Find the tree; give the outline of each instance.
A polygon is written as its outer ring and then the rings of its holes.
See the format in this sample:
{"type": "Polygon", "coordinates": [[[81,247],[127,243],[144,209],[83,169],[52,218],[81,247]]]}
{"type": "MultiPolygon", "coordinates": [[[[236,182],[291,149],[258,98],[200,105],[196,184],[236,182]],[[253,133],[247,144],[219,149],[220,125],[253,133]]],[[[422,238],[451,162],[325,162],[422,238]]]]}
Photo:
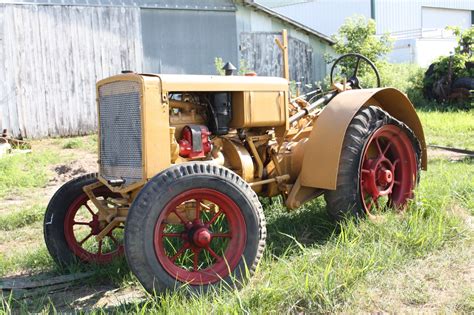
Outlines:
{"type": "MultiPolygon", "coordinates": [[[[340,27],[337,34],[333,35],[333,40],[335,41],[334,50],[337,55],[341,55],[349,53],[358,53],[363,55],[375,63],[379,69],[386,66],[386,62],[380,58],[392,50],[392,41],[388,34],[376,36],[376,25],[375,21],[371,19],[367,19],[363,16],[355,16],[345,20],[344,24],[340,27]]],[[[375,86],[376,78],[374,73],[366,62],[362,62],[359,67],[358,76],[360,84],[365,87],[375,86]]],[[[349,58],[342,61],[336,69],[334,80],[341,81],[343,77],[350,78],[355,68],[355,58],[349,58]]],[[[332,56],[327,59],[328,63],[332,63],[336,59],[332,56]]]]}
{"type": "Polygon", "coordinates": [[[373,61],[377,61],[384,55],[392,50],[392,41],[387,33],[386,35],[376,36],[376,25],[375,21],[371,19],[367,19],[363,16],[355,16],[350,18],[346,19],[345,23],[340,27],[337,34],[333,36],[335,42],[334,49],[337,54],[356,53],[360,53],[373,61]]]}

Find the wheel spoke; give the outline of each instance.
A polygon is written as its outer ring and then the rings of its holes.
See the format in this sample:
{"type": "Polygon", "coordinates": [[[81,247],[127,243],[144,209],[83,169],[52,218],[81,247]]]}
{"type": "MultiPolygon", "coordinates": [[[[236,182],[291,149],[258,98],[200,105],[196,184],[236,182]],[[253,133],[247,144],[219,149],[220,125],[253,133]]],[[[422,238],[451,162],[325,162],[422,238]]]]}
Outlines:
{"type": "Polygon", "coordinates": [[[163,237],[181,237],[181,233],[163,233],[163,237]]]}
{"type": "Polygon", "coordinates": [[[213,224],[222,213],[221,210],[217,210],[219,211],[211,218],[212,219],[205,224],[209,225],[213,224]]]}
{"type": "Polygon", "coordinates": [[[400,182],[395,180],[394,183],[394,185],[400,185],[400,182]]]}
{"type": "Polygon", "coordinates": [[[373,198],[373,201],[375,205],[377,210],[380,210],[380,206],[378,202],[378,198],[373,198]]]}
{"type": "Polygon", "coordinates": [[[183,224],[186,224],[187,222],[179,213],[176,209],[172,212],[174,212],[183,224]]]}
{"type": "Polygon", "coordinates": [[[84,244],[92,235],[92,232],[88,234],[83,240],[79,242],[79,246],[80,245],[84,244]]]}
{"type": "Polygon", "coordinates": [[[98,254],[101,255],[102,253],[102,248],[103,240],[100,240],[98,244],[98,254]]]}
{"type": "Polygon", "coordinates": [[[85,225],[90,226],[90,223],[88,222],[79,222],[75,221],[74,220],[73,225],[85,225]]]}
{"type": "Polygon", "coordinates": [[[179,250],[178,251],[172,258],[171,256],[170,260],[173,262],[175,262],[175,260],[179,257],[189,248],[189,244],[182,245],[184,246],[179,250]]]}
{"type": "Polygon", "coordinates": [[[197,251],[193,251],[193,267],[194,271],[197,271],[198,269],[199,258],[200,250],[195,250],[197,251]]]}
{"type": "Polygon", "coordinates": [[[379,151],[379,156],[384,156],[384,154],[382,150],[379,142],[379,138],[375,138],[375,142],[377,147],[378,153],[379,151]]]}
{"type": "Polygon", "coordinates": [[[90,213],[94,216],[95,216],[95,214],[86,202],[84,205],[90,213]]]}
{"type": "Polygon", "coordinates": [[[383,152],[384,157],[390,147],[392,143],[392,142],[389,141],[383,152]]]}
{"type": "Polygon", "coordinates": [[[108,235],[111,240],[112,238],[112,240],[117,247],[119,246],[119,242],[118,241],[114,236],[110,234],[111,235],[108,235]]]}
{"type": "Polygon", "coordinates": [[[364,169],[362,169],[361,172],[365,174],[370,174],[370,170],[364,169]]]}
{"type": "Polygon", "coordinates": [[[400,159],[399,159],[395,160],[395,162],[393,164],[393,165],[394,170],[396,166],[400,161],[400,159]]]}
{"type": "Polygon", "coordinates": [[[212,250],[209,246],[207,247],[206,248],[206,249],[211,255],[212,256],[218,261],[219,261],[223,258],[221,257],[214,252],[214,250],[212,250]]]}
{"type": "Polygon", "coordinates": [[[372,196],[364,190],[363,193],[363,202],[367,212],[371,210],[370,209],[372,205],[372,196]]]}
{"type": "Polygon", "coordinates": [[[201,200],[199,199],[196,200],[195,218],[197,220],[201,219],[200,218],[201,204],[201,200]]]}
{"type": "Polygon", "coordinates": [[[215,238],[215,237],[226,238],[231,238],[231,233],[212,233],[212,237],[215,238]]]}

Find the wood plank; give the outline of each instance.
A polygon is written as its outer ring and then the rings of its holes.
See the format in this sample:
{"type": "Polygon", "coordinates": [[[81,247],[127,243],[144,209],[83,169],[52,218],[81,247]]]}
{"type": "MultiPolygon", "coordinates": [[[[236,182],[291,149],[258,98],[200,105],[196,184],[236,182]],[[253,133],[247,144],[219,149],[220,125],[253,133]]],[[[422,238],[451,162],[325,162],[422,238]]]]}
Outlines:
{"type": "Polygon", "coordinates": [[[31,289],[45,287],[60,284],[68,283],[84,279],[89,278],[95,275],[95,272],[82,272],[84,273],[79,273],[63,275],[58,276],[45,279],[37,280],[30,280],[27,278],[20,277],[19,279],[14,279],[0,280],[0,290],[10,290],[27,289],[31,289]]]}
{"type": "Polygon", "coordinates": [[[124,67],[140,71],[142,67],[142,53],[140,31],[140,12],[138,8],[61,6],[23,5],[6,5],[3,11],[3,29],[6,37],[0,44],[3,53],[0,63],[1,77],[4,83],[0,87],[0,95],[8,99],[0,105],[3,122],[10,130],[15,137],[21,134],[34,138],[48,136],[70,136],[94,132],[97,127],[97,117],[95,99],[95,82],[99,79],[119,73],[124,67]]]}

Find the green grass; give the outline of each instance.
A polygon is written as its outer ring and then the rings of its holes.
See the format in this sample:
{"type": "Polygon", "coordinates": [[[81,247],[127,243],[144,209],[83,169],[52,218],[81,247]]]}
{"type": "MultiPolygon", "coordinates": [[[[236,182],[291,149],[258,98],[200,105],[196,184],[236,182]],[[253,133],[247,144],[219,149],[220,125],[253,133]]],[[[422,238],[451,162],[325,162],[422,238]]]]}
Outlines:
{"type": "Polygon", "coordinates": [[[192,296],[187,297],[179,293],[164,297],[150,298],[142,304],[127,305],[115,310],[124,312],[185,313],[192,309],[198,312],[230,313],[329,313],[341,310],[350,298],[355,285],[369,274],[397,267],[415,258],[422,257],[466,237],[468,232],[461,219],[451,213],[451,207],[456,204],[465,205],[465,198],[472,198],[474,186],[470,179],[474,178],[474,169],[469,162],[451,163],[441,159],[430,163],[430,171],[425,174],[418,191],[418,201],[412,204],[406,215],[386,214],[381,222],[376,223],[366,220],[360,222],[348,221],[335,229],[331,229],[332,224],[326,216],[323,202],[318,200],[293,213],[284,214],[278,203],[266,206],[266,213],[269,220],[269,248],[257,274],[250,284],[240,291],[212,293],[203,297],[192,296]],[[461,176],[451,176],[454,172],[461,176]]]}
{"type": "MultiPolygon", "coordinates": [[[[57,270],[56,266],[43,243],[36,248],[32,250],[20,250],[17,255],[9,256],[0,253],[0,276],[15,273],[19,271],[27,271],[31,273],[42,271],[50,271],[57,270]]],[[[42,239],[43,237],[42,233],[38,234],[38,238],[42,239]]]]}
{"type": "MultiPolygon", "coordinates": [[[[326,214],[324,199],[320,198],[305,205],[296,211],[286,212],[280,198],[262,199],[268,227],[267,250],[256,274],[251,281],[240,290],[218,290],[202,296],[188,295],[184,292],[155,297],[149,295],[143,302],[124,304],[117,308],[97,309],[97,313],[121,312],[132,313],[215,313],[219,314],[256,313],[322,313],[345,312],[350,305],[357,287],[369,277],[399,268],[416,259],[421,259],[433,253],[439,252],[471,236],[472,232],[466,226],[462,218],[467,213],[474,216],[474,167],[472,159],[453,162],[443,159],[430,160],[427,172],[423,172],[416,199],[404,215],[388,213],[378,222],[349,220],[340,225],[333,223],[326,214]]],[[[420,111],[428,143],[474,148],[474,112],[449,112],[445,113],[420,111]]],[[[0,275],[10,274],[21,270],[59,272],[40,239],[36,249],[10,256],[0,253],[0,275]]],[[[0,233],[18,233],[27,228],[37,228],[42,208],[40,205],[0,216],[0,233]]],[[[141,288],[129,270],[124,259],[105,267],[89,266],[101,275],[91,281],[111,280],[116,286],[141,288]]],[[[12,308],[20,312],[51,312],[55,306],[44,295],[34,302],[4,300],[0,304],[0,314],[12,308]]],[[[46,170],[54,158],[43,152],[37,152],[39,156],[28,166],[14,167],[11,174],[30,172],[36,174],[46,170]]],[[[91,148],[87,140],[77,139],[56,140],[56,145],[61,148],[91,148]]],[[[472,310],[472,294],[468,292],[460,303],[459,310],[472,310]]],[[[23,181],[18,179],[7,186],[9,190],[23,187],[41,187],[41,182],[35,186],[25,180],[28,185],[22,186],[23,181]]],[[[411,300],[421,304],[427,298],[423,293],[423,283],[412,291],[420,293],[411,300]]],[[[1,179],[7,177],[4,169],[0,168],[0,185],[6,185],[1,179]]],[[[42,232],[38,229],[38,238],[42,239],[42,232]]]]}
{"type": "Polygon", "coordinates": [[[418,111],[424,129],[426,141],[430,144],[463,148],[474,150],[474,110],[468,111],[441,112],[437,111],[418,111]]]}
{"type": "MultiPolygon", "coordinates": [[[[460,218],[452,213],[453,206],[466,207],[474,194],[474,170],[472,163],[467,161],[454,163],[444,160],[431,161],[428,172],[424,173],[417,193],[418,197],[405,215],[387,213],[380,222],[350,220],[336,227],[326,215],[324,200],[318,199],[291,213],[284,211],[279,200],[264,200],[269,232],[268,248],[257,273],[250,283],[241,290],[222,290],[202,296],[188,296],[181,291],[167,296],[151,297],[140,303],[125,304],[115,309],[104,309],[100,312],[161,313],[185,314],[191,310],[198,313],[208,312],[217,313],[327,313],[341,311],[350,300],[355,286],[370,274],[396,268],[416,258],[421,258],[467,237],[468,231],[460,218]]],[[[8,263],[18,268],[43,269],[53,262],[41,249],[23,262],[8,263]]],[[[107,278],[114,278],[115,282],[123,286],[138,286],[126,267],[119,265],[107,268],[107,278]]],[[[36,306],[33,311],[47,310],[51,305],[45,304],[36,306]]]]}
{"type": "Polygon", "coordinates": [[[41,205],[35,205],[28,208],[19,210],[20,211],[14,211],[4,215],[0,215],[0,231],[10,231],[18,229],[43,220],[44,215],[45,211],[45,207],[41,205]]]}
{"type": "Polygon", "coordinates": [[[88,151],[92,153],[96,153],[97,151],[98,146],[97,141],[97,135],[90,135],[88,136],[79,137],[65,138],[61,138],[55,139],[55,144],[59,145],[62,149],[81,149],[85,151],[88,151]]]}
{"type": "Polygon", "coordinates": [[[40,150],[22,154],[16,154],[0,158],[0,198],[4,197],[10,193],[17,190],[25,190],[34,188],[43,187],[47,184],[52,174],[48,167],[54,164],[60,162],[61,159],[57,153],[46,150],[40,150]]]}

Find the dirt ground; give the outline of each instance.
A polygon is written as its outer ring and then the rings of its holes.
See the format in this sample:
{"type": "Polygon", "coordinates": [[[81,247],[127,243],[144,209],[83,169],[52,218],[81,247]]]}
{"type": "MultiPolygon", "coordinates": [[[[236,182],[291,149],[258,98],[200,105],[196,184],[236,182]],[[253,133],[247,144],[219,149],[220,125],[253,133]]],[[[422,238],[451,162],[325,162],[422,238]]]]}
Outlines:
{"type": "Polygon", "coordinates": [[[448,160],[456,161],[466,159],[467,155],[450,151],[439,149],[428,148],[428,156],[430,159],[439,158],[450,159],[448,160]]]}
{"type": "MultiPolygon", "coordinates": [[[[3,199],[0,205],[0,214],[5,213],[13,208],[24,208],[36,203],[47,204],[48,201],[59,188],[68,181],[76,177],[86,174],[96,172],[98,172],[97,155],[86,151],[75,149],[68,149],[66,153],[74,157],[78,157],[78,159],[74,159],[70,162],[57,164],[50,167],[52,175],[46,187],[35,189],[27,193],[29,194],[19,194],[8,196],[7,198],[3,199]]],[[[44,149],[44,143],[40,149],[44,149]]]]}

